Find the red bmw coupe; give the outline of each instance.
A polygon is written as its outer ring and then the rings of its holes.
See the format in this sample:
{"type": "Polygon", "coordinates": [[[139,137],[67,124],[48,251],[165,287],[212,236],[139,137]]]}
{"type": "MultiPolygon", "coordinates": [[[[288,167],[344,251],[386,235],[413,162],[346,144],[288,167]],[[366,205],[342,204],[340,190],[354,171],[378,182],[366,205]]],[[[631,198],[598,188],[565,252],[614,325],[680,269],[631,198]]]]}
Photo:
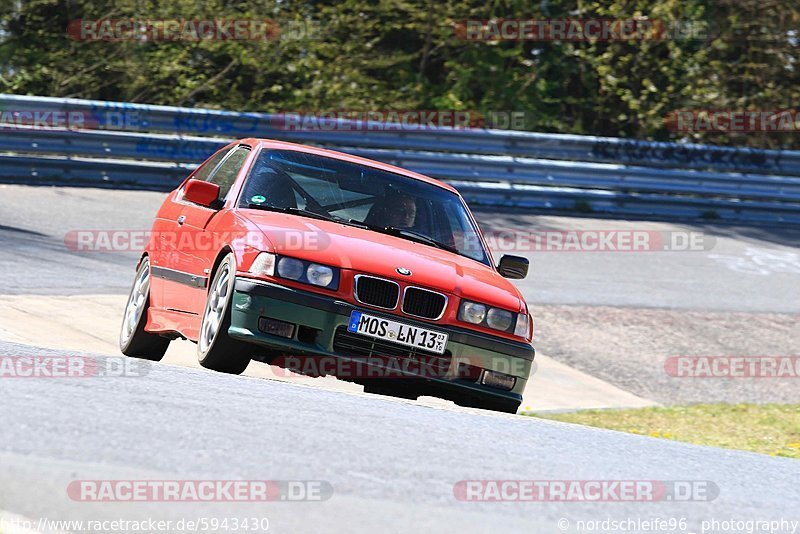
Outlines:
{"type": "Polygon", "coordinates": [[[196,342],[199,361],[206,369],[241,374],[253,359],[316,375],[330,374],[365,385],[365,391],[415,399],[423,394],[440,397],[468,406],[515,413],[520,404],[534,358],[532,318],[518,289],[507,280],[526,277],[528,259],[504,255],[496,266],[475,221],[461,196],[449,185],[411,171],[333,151],[261,139],[243,139],[224,147],[203,163],[165,200],[153,224],[152,238],[140,260],[121,329],[120,346],[124,355],[160,361],[172,340],[182,338],[196,342]]]}

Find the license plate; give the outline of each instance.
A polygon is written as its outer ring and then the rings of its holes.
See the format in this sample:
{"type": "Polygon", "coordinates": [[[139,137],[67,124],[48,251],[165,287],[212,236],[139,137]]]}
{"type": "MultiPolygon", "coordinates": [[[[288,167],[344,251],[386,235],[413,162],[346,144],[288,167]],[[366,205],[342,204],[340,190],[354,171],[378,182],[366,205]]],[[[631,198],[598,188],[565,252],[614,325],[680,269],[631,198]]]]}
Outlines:
{"type": "Polygon", "coordinates": [[[443,354],[448,340],[448,334],[402,323],[381,317],[373,316],[354,310],[351,315],[348,331],[387,341],[436,353],[443,354]]]}

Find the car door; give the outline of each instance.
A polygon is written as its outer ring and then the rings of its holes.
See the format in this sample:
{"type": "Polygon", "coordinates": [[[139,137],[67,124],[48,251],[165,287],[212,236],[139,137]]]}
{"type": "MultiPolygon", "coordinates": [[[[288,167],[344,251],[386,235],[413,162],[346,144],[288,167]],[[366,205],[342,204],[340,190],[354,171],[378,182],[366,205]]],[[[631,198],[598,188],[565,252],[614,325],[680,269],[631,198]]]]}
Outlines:
{"type": "MultiPolygon", "coordinates": [[[[174,309],[196,315],[202,314],[205,304],[210,272],[221,244],[207,230],[207,225],[219,210],[192,203],[183,199],[184,206],[176,227],[177,251],[174,263],[177,277],[176,284],[169,284],[170,292],[165,299],[175,303],[174,309]]],[[[218,200],[221,206],[225,201],[250,153],[250,147],[241,145],[232,149],[215,169],[208,175],[207,181],[218,185],[220,189],[218,200]]]]}
{"type": "MultiPolygon", "coordinates": [[[[152,305],[160,309],[170,310],[175,308],[175,297],[181,285],[176,272],[178,261],[177,239],[178,221],[183,214],[185,203],[182,199],[183,192],[181,188],[169,195],[157,214],[153,227],[153,246],[150,252],[152,267],[151,295],[152,305]]],[[[196,169],[191,178],[206,181],[221,163],[231,149],[225,148],[214,154],[196,169]]]]}

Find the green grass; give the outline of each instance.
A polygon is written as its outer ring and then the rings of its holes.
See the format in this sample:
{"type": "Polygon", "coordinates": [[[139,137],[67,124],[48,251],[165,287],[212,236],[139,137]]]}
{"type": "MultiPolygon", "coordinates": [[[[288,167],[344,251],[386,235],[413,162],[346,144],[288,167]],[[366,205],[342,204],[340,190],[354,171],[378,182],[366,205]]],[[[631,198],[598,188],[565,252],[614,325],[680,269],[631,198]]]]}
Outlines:
{"type": "Polygon", "coordinates": [[[660,438],[711,446],[749,451],[783,457],[800,458],[800,405],[701,404],[685,406],[620,410],[589,410],[569,413],[547,414],[528,413],[524,415],[609,429],[660,438]]]}

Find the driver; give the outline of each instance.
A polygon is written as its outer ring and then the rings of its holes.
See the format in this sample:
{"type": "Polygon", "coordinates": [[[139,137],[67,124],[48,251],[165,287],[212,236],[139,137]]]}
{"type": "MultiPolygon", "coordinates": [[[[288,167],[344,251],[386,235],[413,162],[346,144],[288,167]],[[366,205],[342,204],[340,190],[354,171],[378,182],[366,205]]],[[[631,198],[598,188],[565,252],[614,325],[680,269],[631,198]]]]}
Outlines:
{"type": "Polygon", "coordinates": [[[416,221],[417,205],[415,198],[403,193],[393,192],[379,200],[370,211],[369,215],[366,222],[377,225],[398,228],[405,228],[409,229],[413,227],[416,221]]]}

